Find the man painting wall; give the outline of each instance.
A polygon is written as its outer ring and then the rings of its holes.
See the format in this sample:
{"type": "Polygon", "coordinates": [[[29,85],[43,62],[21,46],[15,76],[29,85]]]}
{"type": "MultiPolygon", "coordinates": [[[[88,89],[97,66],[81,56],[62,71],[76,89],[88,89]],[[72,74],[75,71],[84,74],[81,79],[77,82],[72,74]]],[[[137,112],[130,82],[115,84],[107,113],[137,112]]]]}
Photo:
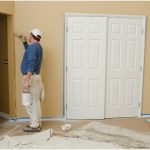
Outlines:
{"type": "Polygon", "coordinates": [[[42,61],[43,51],[42,47],[40,43],[41,35],[41,31],[38,29],[33,29],[30,34],[28,40],[30,44],[30,46],[27,42],[27,38],[26,40],[25,36],[21,35],[18,36],[22,41],[24,45],[25,51],[22,61],[21,67],[21,71],[23,75],[23,91],[28,91],[30,94],[30,98],[31,100],[29,104],[25,105],[25,109],[29,116],[31,120],[30,121],[30,125],[27,125],[24,129],[25,132],[36,132],[41,130],[41,112],[40,99],[44,99],[44,94],[43,85],[40,73],[42,61]]]}

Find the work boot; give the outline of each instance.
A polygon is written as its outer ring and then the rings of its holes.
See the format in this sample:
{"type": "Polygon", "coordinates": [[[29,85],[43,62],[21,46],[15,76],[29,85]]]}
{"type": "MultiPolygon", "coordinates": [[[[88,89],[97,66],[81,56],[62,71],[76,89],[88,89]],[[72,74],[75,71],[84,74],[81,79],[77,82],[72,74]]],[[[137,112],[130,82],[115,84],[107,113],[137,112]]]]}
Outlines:
{"type": "Polygon", "coordinates": [[[27,128],[31,127],[29,126],[31,125],[26,125],[27,128]]]}
{"type": "MultiPolygon", "coordinates": [[[[26,125],[27,128],[31,128],[29,127],[33,128],[29,125],[26,125]]],[[[41,128],[40,124],[39,127],[40,128],[41,128]]]]}
{"type": "Polygon", "coordinates": [[[29,126],[30,127],[26,127],[22,130],[25,132],[40,132],[41,131],[41,127],[34,128],[29,126]]]}

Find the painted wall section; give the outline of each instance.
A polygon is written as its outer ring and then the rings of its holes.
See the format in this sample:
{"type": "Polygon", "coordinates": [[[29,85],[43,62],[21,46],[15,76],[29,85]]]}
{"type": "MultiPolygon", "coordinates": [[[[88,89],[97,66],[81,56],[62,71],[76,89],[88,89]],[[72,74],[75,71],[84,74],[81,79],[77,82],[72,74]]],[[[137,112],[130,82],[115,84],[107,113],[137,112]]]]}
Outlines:
{"type": "Polygon", "coordinates": [[[13,36],[14,28],[14,2],[12,1],[0,1],[0,13],[7,15],[7,35],[8,39],[7,37],[8,42],[7,40],[8,46],[7,44],[8,52],[8,62],[9,60],[8,66],[9,86],[9,95],[10,99],[9,100],[9,115],[12,116],[16,116],[16,93],[14,89],[15,89],[15,68],[14,70],[15,66],[14,62],[15,57],[14,52],[14,40],[13,36]]]}
{"type": "MultiPolygon", "coordinates": [[[[134,15],[145,15],[149,18],[150,16],[150,2],[76,2],[42,2],[21,2],[17,1],[19,2],[15,2],[15,31],[24,33],[27,35],[32,28],[40,28],[43,32],[42,43],[44,50],[44,56],[42,74],[45,87],[46,95],[45,101],[42,104],[43,116],[63,116],[63,73],[64,39],[64,13],[83,13],[106,14],[111,14],[134,15]]],[[[143,96],[143,100],[142,113],[150,113],[150,91],[149,93],[150,85],[150,66],[149,68],[150,60],[150,20],[148,19],[147,22],[146,44],[145,55],[144,81],[143,96]]],[[[20,71],[20,65],[24,50],[21,42],[17,39],[15,39],[15,46],[16,68],[16,85],[17,107],[17,116],[25,116],[24,108],[21,105],[20,97],[21,87],[21,81],[22,77],[20,71]]]]}
{"type": "Polygon", "coordinates": [[[0,13],[11,14],[11,15],[14,14],[14,2],[12,1],[0,1],[0,13]]]}

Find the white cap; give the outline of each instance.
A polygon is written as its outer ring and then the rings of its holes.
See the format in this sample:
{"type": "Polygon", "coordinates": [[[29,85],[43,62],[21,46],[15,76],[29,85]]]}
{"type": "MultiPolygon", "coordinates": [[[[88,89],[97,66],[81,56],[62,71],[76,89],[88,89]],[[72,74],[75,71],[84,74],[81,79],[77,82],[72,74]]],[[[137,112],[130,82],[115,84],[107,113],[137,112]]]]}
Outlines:
{"type": "Polygon", "coordinates": [[[33,29],[31,32],[34,36],[40,39],[41,39],[41,34],[42,36],[41,30],[37,29],[33,29]]]}

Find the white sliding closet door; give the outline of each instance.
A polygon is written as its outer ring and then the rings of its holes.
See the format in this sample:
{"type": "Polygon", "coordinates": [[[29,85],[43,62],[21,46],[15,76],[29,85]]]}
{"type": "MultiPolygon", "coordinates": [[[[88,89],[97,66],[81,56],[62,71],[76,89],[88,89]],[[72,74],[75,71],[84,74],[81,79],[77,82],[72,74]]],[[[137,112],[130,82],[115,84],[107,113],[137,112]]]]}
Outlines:
{"type": "Polygon", "coordinates": [[[68,21],[67,28],[68,28],[67,35],[67,119],[103,119],[104,117],[105,86],[105,82],[106,48],[106,17],[68,17],[68,21]]]}
{"type": "Polygon", "coordinates": [[[126,18],[109,18],[108,21],[108,30],[107,53],[107,61],[106,92],[106,99],[105,114],[105,118],[122,117],[128,117],[137,116],[138,114],[138,107],[140,99],[141,90],[141,77],[142,69],[141,64],[142,56],[142,35],[143,23],[142,19],[126,18]]]}
{"type": "Polygon", "coordinates": [[[143,51],[144,35],[143,18],[137,17],[129,17],[125,16],[113,17],[108,17],[82,16],[71,16],[67,17],[67,21],[66,40],[66,60],[65,85],[66,111],[67,119],[97,119],[121,117],[129,117],[138,116],[140,105],[142,97],[142,88],[143,80],[142,82],[143,70],[143,51]]]}

